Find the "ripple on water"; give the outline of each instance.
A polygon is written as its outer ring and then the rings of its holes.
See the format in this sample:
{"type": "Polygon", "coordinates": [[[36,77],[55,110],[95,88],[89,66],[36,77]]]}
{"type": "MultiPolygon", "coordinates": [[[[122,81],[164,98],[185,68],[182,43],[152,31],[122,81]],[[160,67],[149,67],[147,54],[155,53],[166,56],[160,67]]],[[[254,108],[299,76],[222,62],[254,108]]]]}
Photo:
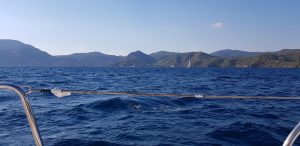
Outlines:
{"type": "Polygon", "coordinates": [[[283,142],[278,139],[274,138],[272,134],[275,131],[269,130],[271,129],[271,125],[268,127],[259,124],[247,122],[236,122],[218,129],[208,134],[210,135],[214,138],[219,141],[223,141],[231,143],[233,145],[259,145],[263,146],[268,145],[281,145],[282,143],[283,142]],[[266,140],[261,140],[264,139],[266,140]]]}
{"type": "MultiPolygon", "coordinates": [[[[74,95],[64,98],[57,99],[50,94],[41,94],[33,93],[29,95],[37,120],[42,135],[45,139],[45,145],[81,145],[85,146],[102,145],[206,145],[210,146],[227,145],[281,145],[288,134],[300,119],[300,111],[299,101],[273,100],[229,100],[224,99],[212,100],[190,98],[140,97],[118,96],[74,95]]],[[[201,93],[207,95],[240,95],[247,96],[251,95],[270,96],[300,96],[300,69],[252,69],[196,68],[191,69],[177,68],[173,69],[165,68],[51,68],[44,68],[0,68],[0,77],[3,81],[18,84],[28,85],[39,88],[48,88],[59,87],[67,89],[84,90],[127,91],[165,93],[201,93]]],[[[1,92],[0,105],[0,132],[0,145],[29,145],[33,142],[24,112],[17,96],[1,92]]]]}

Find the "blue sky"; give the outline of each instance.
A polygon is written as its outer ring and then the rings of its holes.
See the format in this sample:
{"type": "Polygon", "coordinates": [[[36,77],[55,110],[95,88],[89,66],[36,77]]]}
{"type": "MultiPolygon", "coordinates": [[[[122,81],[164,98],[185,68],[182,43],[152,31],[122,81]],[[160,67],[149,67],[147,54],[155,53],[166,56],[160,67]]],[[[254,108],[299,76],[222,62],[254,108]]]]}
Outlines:
{"type": "Polygon", "coordinates": [[[136,50],[140,50],[146,53],[151,53],[161,50],[181,52],[200,51],[210,53],[217,50],[224,49],[236,49],[252,51],[270,51],[279,50],[283,48],[300,48],[300,0],[105,0],[21,0],[0,0],[0,38],[5,39],[15,39],[35,46],[54,55],[63,54],[68,54],[78,52],[86,52],[97,51],[109,54],[124,55],[136,50]]]}

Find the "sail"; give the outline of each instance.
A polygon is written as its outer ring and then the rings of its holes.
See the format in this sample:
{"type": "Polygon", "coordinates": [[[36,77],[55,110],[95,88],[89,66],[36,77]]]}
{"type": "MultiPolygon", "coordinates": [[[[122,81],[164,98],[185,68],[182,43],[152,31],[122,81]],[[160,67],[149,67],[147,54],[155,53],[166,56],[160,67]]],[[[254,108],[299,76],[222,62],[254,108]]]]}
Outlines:
{"type": "Polygon", "coordinates": [[[190,68],[191,66],[191,61],[190,59],[187,67],[190,68]]]}

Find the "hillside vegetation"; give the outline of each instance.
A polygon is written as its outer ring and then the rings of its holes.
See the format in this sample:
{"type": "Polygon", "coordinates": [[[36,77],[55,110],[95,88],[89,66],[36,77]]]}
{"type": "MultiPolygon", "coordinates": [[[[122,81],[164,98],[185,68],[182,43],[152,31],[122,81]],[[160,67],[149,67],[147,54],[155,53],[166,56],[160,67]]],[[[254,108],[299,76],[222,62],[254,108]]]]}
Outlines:
{"type": "Polygon", "coordinates": [[[125,56],[121,56],[109,55],[98,52],[81,53],[77,53],[69,55],[53,56],[30,45],[14,40],[0,40],[0,66],[54,66],[77,67],[172,67],[187,67],[190,61],[192,67],[249,67],[294,68],[300,68],[300,49],[285,49],[275,52],[249,52],[237,50],[222,50],[209,54],[202,52],[191,52],[183,53],[162,51],[153,53],[148,55],[140,51],[133,52],[125,56]]]}

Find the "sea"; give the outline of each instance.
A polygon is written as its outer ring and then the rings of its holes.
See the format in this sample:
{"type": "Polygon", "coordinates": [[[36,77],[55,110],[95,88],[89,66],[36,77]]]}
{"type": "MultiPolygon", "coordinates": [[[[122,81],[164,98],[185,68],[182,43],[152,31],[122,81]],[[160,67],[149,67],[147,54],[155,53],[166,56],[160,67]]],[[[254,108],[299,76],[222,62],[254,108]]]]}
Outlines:
{"type": "MultiPolygon", "coordinates": [[[[75,94],[60,98],[48,93],[34,92],[28,95],[44,144],[48,146],[120,146],[174,146],[280,146],[287,136],[300,120],[300,100],[235,99],[205,99],[170,97],[156,97],[119,95],[83,95],[75,94]]],[[[271,96],[295,97],[300,95],[300,69],[228,68],[116,68],[71,67],[69,68],[59,67],[0,67],[0,82],[18,85],[26,85],[36,89],[47,89],[58,88],[72,90],[115,91],[139,92],[148,93],[201,94],[206,95],[271,96]]],[[[13,145],[32,146],[34,143],[30,129],[19,98],[15,93],[8,91],[0,91],[0,145],[6,146],[13,145]]],[[[297,140],[295,145],[300,145],[300,140],[297,140]]]]}

